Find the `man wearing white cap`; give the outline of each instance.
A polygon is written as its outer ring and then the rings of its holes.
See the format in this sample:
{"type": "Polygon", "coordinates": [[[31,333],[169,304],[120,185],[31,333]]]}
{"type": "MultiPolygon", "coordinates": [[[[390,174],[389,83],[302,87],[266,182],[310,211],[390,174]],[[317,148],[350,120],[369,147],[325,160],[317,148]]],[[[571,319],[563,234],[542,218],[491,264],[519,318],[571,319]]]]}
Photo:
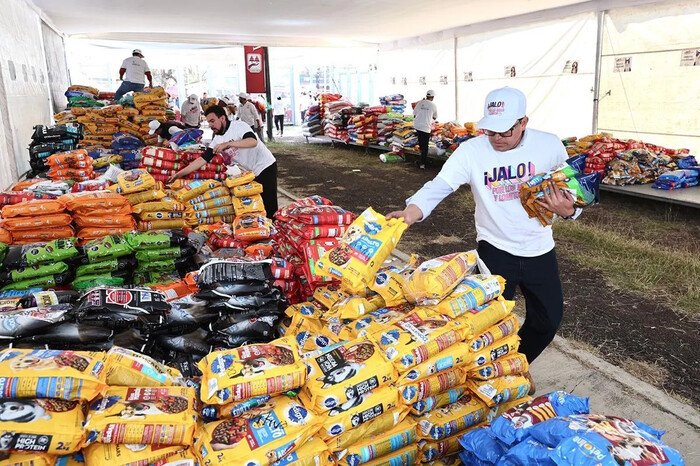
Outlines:
{"type": "MultiPolygon", "coordinates": [[[[388,218],[402,218],[410,225],[426,218],[441,201],[464,184],[469,184],[475,200],[475,221],[479,255],[491,273],[503,276],[507,282],[503,295],[507,299],[513,298],[518,286],[526,301],[526,319],[519,333],[521,339],[520,350],[531,363],[553,339],[560,325],[563,313],[563,296],[551,226],[543,227],[536,218],[529,218],[520,201],[519,190],[521,184],[537,173],[546,171],[567,160],[567,152],[556,135],[527,128],[526,97],[521,91],[508,87],[491,91],[486,98],[483,117],[477,125],[485,134],[462,143],[446,162],[437,177],[427,183],[408,200],[406,210],[389,213],[388,218]]],[[[574,198],[550,183],[551,195],[547,195],[541,205],[562,218],[574,218],[580,211],[574,208],[574,198]]]]}
{"type": "Polygon", "coordinates": [[[123,62],[119,71],[119,79],[123,81],[115,94],[114,100],[118,101],[125,94],[130,91],[139,92],[143,91],[145,84],[145,77],[149,82],[149,86],[153,87],[152,75],[140,49],[134,49],[131,57],[126,58],[123,62]]]}
{"type": "Polygon", "coordinates": [[[202,110],[200,105],[199,100],[195,94],[191,94],[187,99],[182,105],[181,110],[181,117],[183,122],[187,128],[199,128],[200,124],[200,117],[202,110]]]}
{"type": "Polygon", "coordinates": [[[263,140],[262,133],[262,119],[254,103],[250,100],[250,96],[246,93],[242,92],[238,95],[241,106],[239,109],[239,118],[253,129],[256,133],[261,141],[263,140]]]}
{"type": "Polygon", "coordinates": [[[433,101],[435,94],[433,90],[427,90],[425,99],[416,103],[413,113],[414,115],[414,128],[417,134],[421,154],[420,159],[417,164],[420,169],[425,169],[428,152],[430,135],[432,128],[432,124],[437,118],[437,108],[433,101]]]}
{"type": "Polygon", "coordinates": [[[178,132],[185,129],[185,125],[179,122],[175,121],[170,121],[162,123],[156,120],[153,120],[148,123],[150,128],[149,133],[150,135],[157,134],[159,142],[169,141],[172,136],[178,132]]]}

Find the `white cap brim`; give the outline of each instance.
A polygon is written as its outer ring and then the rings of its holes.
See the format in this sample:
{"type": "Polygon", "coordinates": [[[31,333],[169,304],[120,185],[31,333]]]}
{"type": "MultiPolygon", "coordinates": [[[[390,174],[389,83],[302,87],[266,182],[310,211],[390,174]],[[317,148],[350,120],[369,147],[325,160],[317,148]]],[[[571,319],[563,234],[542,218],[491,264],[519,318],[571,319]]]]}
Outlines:
{"type": "Polygon", "coordinates": [[[508,131],[512,127],[513,127],[519,118],[511,120],[505,120],[502,118],[484,117],[476,123],[476,128],[480,129],[484,129],[496,132],[503,132],[508,131]]]}
{"type": "Polygon", "coordinates": [[[156,130],[152,129],[150,131],[149,129],[149,134],[152,135],[154,134],[156,130]]]}

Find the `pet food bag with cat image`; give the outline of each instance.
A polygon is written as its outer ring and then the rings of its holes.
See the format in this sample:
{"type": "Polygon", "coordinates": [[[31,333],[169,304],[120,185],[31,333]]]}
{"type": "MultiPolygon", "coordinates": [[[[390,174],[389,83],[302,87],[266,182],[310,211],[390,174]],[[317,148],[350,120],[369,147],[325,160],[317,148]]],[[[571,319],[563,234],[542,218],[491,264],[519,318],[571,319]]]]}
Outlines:
{"type": "Polygon", "coordinates": [[[106,369],[106,353],[36,349],[26,349],[10,348],[0,351],[0,393],[10,398],[53,398],[67,400],[91,400],[105,392],[107,387],[105,383],[106,369]]]}
{"type": "Polygon", "coordinates": [[[340,280],[343,288],[353,294],[360,294],[364,292],[366,287],[374,282],[374,277],[376,273],[393,250],[407,227],[406,223],[399,219],[386,220],[384,216],[375,212],[372,208],[368,208],[359,216],[355,220],[340,239],[338,246],[328,251],[317,264],[322,271],[340,280]]]}
{"type": "Polygon", "coordinates": [[[110,387],[102,398],[96,400],[91,403],[86,421],[85,428],[88,434],[86,444],[94,443],[181,445],[188,445],[192,444],[197,422],[195,389],[190,387],[110,387]]]}
{"type": "Polygon", "coordinates": [[[307,366],[300,360],[298,346],[294,338],[290,336],[278,339],[265,344],[245,345],[235,349],[212,352],[200,361],[198,366],[202,374],[202,401],[208,404],[224,404],[236,401],[243,401],[250,398],[265,395],[276,395],[302,386],[306,380],[307,366]]]}

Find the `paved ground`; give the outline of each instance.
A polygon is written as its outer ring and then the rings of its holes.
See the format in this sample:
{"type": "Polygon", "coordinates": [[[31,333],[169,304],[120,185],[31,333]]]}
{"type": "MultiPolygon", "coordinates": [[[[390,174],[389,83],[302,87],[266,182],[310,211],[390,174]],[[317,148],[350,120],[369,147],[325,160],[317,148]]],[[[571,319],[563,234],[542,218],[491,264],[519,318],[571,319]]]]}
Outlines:
{"type": "MultiPolygon", "coordinates": [[[[608,363],[561,337],[557,337],[554,342],[532,365],[531,372],[537,387],[537,394],[542,394],[557,390],[562,390],[581,396],[589,397],[592,412],[623,417],[642,421],[658,429],[662,429],[668,431],[663,439],[667,444],[680,451],[688,465],[700,465],[700,413],[692,407],[675,400],[662,391],[644,382],[621,369],[608,363]]],[[[295,197],[293,193],[280,190],[279,197],[280,206],[287,205],[295,197]]],[[[403,252],[397,250],[392,260],[400,261],[408,259],[403,252]]]]}

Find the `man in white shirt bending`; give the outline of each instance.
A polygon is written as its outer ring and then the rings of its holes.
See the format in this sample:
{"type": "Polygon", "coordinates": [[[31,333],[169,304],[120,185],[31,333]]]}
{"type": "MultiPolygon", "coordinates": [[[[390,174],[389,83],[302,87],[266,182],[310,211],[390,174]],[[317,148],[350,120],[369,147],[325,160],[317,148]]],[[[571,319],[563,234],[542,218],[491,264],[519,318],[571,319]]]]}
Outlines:
{"type": "Polygon", "coordinates": [[[437,120],[437,108],[433,101],[435,95],[433,90],[428,90],[424,99],[416,103],[413,113],[414,115],[414,129],[416,130],[421,154],[420,159],[417,164],[420,169],[425,169],[427,159],[430,135],[433,121],[437,120]]]}
{"type": "Polygon", "coordinates": [[[120,79],[122,83],[115,93],[114,100],[117,101],[123,97],[123,95],[131,91],[135,92],[139,92],[143,91],[145,84],[145,77],[149,82],[149,86],[153,88],[152,76],[148,65],[144,59],[140,49],[134,49],[132,53],[132,57],[126,58],[123,62],[119,71],[120,79]]]}

